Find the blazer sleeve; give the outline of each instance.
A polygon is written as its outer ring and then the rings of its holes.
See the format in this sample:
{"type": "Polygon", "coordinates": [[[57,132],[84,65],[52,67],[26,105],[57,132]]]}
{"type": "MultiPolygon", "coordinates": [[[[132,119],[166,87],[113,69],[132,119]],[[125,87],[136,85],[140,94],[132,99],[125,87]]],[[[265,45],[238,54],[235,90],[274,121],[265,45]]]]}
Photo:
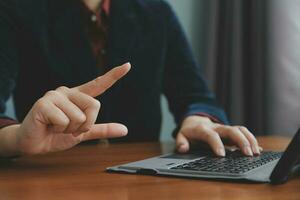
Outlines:
{"type": "Polygon", "coordinates": [[[16,36],[17,32],[17,28],[14,17],[13,12],[15,8],[13,0],[1,0],[0,3],[0,128],[17,122],[13,119],[11,119],[5,115],[6,103],[8,99],[11,95],[16,83],[18,59],[17,58],[17,38],[16,36]]]}
{"type": "Polygon", "coordinates": [[[226,115],[222,108],[219,107],[216,102],[213,93],[208,88],[201,69],[197,64],[192,54],[191,49],[177,18],[170,6],[170,5],[164,2],[166,19],[167,19],[166,25],[167,31],[166,38],[167,38],[166,61],[164,75],[164,91],[169,103],[169,107],[175,118],[176,123],[180,125],[182,120],[189,115],[196,115],[199,113],[204,113],[217,119],[226,125],[228,122],[226,115]]]}

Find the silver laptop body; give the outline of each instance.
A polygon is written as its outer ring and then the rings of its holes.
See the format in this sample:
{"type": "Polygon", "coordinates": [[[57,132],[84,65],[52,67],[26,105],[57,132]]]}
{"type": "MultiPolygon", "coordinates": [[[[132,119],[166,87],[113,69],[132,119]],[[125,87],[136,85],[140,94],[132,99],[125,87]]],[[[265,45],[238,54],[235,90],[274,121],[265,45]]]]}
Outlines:
{"type": "Polygon", "coordinates": [[[179,154],[173,153],[155,157],[139,161],[121,165],[107,168],[107,171],[112,172],[121,172],[139,174],[157,175],[174,176],[192,178],[221,179],[227,180],[260,182],[264,183],[269,182],[273,184],[281,184],[285,183],[293,176],[300,175],[300,127],[297,132],[284,152],[263,152],[261,155],[252,157],[247,157],[243,155],[238,151],[227,151],[225,158],[217,157],[210,151],[206,149],[198,150],[193,153],[187,154],[179,154]]]}
{"type": "MultiPolygon", "coordinates": [[[[271,152],[276,154],[272,161],[266,163],[246,171],[244,170],[237,171],[231,170],[227,168],[223,170],[213,170],[209,169],[205,170],[189,168],[184,168],[184,166],[188,166],[190,163],[202,161],[207,163],[210,159],[213,163],[217,160],[227,159],[214,157],[210,154],[201,153],[203,154],[179,154],[173,153],[155,157],[139,161],[117,166],[107,168],[107,171],[114,172],[121,172],[137,174],[156,175],[174,176],[192,178],[220,179],[240,180],[241,181],[245,180],[257,182],[270,182],[270,176],[279,159],[280,159],[281,153],[275,152],[271,152]]],[[[243,159],[247,159],[251,161],[253,158],[243,156],[243,159]]],[[[218,165],[222,167],[222,163],[218,165]]]]}

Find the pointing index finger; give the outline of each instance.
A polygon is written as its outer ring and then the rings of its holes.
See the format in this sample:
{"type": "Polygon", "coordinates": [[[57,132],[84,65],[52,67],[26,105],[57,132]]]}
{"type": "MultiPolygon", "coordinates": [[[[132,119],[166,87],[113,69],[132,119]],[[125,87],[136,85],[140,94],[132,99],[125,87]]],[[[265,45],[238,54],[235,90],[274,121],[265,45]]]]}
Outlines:
{"type": "Polygon", "coordinates": [[[130,63],[126,63],[118,67],[116,67],[109,71],[105,74],[93,80],[82,85],[78,86],[72,89],[78,90],[81,92],[86,94],[92,97],[95,97],[100,95],[103,93],[113,85],[121,78],[126,75],[129,71],[131,67],[130,63]]]}

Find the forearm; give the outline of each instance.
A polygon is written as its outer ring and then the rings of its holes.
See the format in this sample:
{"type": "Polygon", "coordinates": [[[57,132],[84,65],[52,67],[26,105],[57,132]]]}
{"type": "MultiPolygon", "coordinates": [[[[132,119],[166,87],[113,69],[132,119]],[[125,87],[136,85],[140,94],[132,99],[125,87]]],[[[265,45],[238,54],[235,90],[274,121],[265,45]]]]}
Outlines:
{"type": "Polygon", "coordinates": [[[16,156],[20,155],[20,154],[17,141],[17,131],[20,125],[11,125],[0,129],[0,157],[9,157],[16,156]]]}
{"type": "Polygon", "coordinates": [[[175,118],[176,123],[180,125],[185,118],[192,115],[206,115],[215,121],[222,122],[220,123],[228,124],[227,118],[223,110],[217,105],[214,95],[209,89],[205,79],[203,76],[203,71],[198,64],[197,64],[187,40],[178,20],[169,5],[166,10],[168,22],[167,27],[168,32],[166,58],[163,87],[163,91],[169,101],[170,108],[175,118]]]}

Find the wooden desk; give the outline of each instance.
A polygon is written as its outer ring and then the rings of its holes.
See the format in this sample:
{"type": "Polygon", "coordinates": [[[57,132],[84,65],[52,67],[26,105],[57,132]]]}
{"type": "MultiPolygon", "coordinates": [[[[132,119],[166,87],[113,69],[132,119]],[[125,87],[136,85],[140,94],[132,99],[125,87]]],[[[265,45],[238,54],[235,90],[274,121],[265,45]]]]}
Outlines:
{"type": "MultiPolygon", "coordinates": [[[[174,145],[170,144],[147,143],[137,143],[133,144],[124,144],[81,146],[76,147],[68,151],[53,154],[45,156],[38,156],[21,158],[11,162],[4,161],[0,161],[0,200],[40,200],[57,199],[69,200],[80,199],[89,200],[96,199],[121,200],[136,199],[140,200],[153,199],[214,199],[218,200],[223,199],[247,199],[256,200],[261,199],[265,200],[272,199],[300,199],[300,178],[291,181],[284,185],[274,186],[267,184],[254,184],[222,182],[216,181],[183,179],[177,178],[148,176],[121,174],[111,174],[104,171],[106,167],[150,157],[171,151],[174,145]]],[[[262,146],[266,149],[283,150],[290,140],[282,138],[264,138],[260,139],[262,146]]]]}

